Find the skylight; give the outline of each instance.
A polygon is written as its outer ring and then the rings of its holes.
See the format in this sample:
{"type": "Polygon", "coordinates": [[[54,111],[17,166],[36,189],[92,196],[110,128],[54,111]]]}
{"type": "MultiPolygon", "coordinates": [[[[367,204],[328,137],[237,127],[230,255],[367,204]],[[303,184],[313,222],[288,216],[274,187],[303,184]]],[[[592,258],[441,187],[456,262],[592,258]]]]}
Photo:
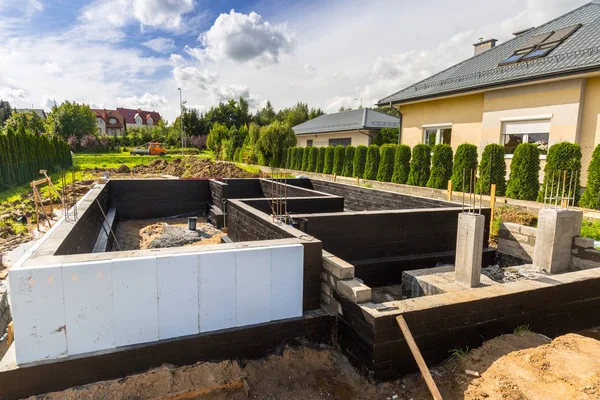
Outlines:
{"type": "Polygon", "coordinates": [[[545,33],[533,36],[511,55],[498,65],[503,65],[544,57],[561,44],[581,26],[581,24],[576,25],[545,33]]]}

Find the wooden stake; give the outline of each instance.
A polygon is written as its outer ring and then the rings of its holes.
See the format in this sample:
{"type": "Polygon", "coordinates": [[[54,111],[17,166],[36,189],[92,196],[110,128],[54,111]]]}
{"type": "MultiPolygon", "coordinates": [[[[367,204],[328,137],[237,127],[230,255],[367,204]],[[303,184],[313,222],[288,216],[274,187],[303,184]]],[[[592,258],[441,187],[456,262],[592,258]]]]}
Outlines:
{"type": "Polygon", "coordinates": [[[452,201],[452,180],[448,180],[447,198],[448,201],[452,201]]]}
{"type": "Polygon", "coordinates": [[[357,175],[356,180],[356,185],[359,186],[359,178],[357,175]]]}
{"type": "Polygon", "coordinates": [[[496,184],[491,184],[490,191],[490,206],[491,210],[490,219],[490,232],[491,232],[493,225],[495,208],[496,196],[496,184]]]}
{"type": "Polygon", "coordinates": [[[404,315],[400,315],[395,318],[416,361],[421,372],[430,391],[432,395],[434,400],[443,400],[441,395],[435,383],[425,362],[415,341],[403,316],[404,315]]]}
{"type": "Polygon", "coordinates": [[[336,182],[336,174],[333,174],[333,182],[336,182]]]}
{"type": "Polygon", "coordinates": [[[36,194],[35,185],[36,184],[32,183],[33,193],[34,201],[35,205],[36,219],[38,233],[40,231],[39,220],[38,203],[36,194]]]}
{"type": "Polygon", "coordinates": [[[14,341],[14,325],[12,320],[8,325],[7,328],[7,344],[10,348],[10,346],[14,341]]]}

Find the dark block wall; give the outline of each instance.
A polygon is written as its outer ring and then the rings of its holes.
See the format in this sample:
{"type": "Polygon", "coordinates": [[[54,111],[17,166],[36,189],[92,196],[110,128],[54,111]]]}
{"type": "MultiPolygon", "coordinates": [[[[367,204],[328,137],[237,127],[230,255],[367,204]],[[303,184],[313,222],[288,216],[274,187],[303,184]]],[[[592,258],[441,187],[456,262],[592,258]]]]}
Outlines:
{"type": "MultiPolygon", "coordinates": [[[[308,226],[307,233],[322,241],[324,249],[349,262],[360,260],[455,251],[456,245],[456,237],[458,218],[461,209],[438,209],[359,213],[316,214],[303,216],[308,219],[308,226]]],[[[482,213],[486,217],[484,236],[484,248],[488,247],[490,209],[483,209],[482,213]]]]}
{"type": "Polygon", "coordinates": [[[345,198],[345,205],[347,209],[354,211],[395,210],[425,208],[435,208],[456,207],[457,204],[448,202],[386,191],[339,183],[319,180],[311,180],[314,190],[336,195],[341,196],[345,198]]]}
{"type": "Polygon", "coordinates": [[[206,211],[207,205],[211,200],[211,196],[208,180],[182,179],[175,180],[159,179],[145,179],[141,180],[110,180],[110,201],[111,207],[116,207],[118,217],[122,219],[138,219],[167,217],[195,211],[206,211]]]}
{"type": "MultiPolygon", "coordinates": [[[[315,197],[293,198],[289,198],[286,200],[288,213],[300,214],[317,213],[344,212],[344,200],[342,197],[332,196],[327,197],[315,197]]],[[[267,214],[271,214],[271,199],[244,199],[243,202],[267,214]]]]}
{"type": "MultiPolygon", "coordinates": [[[[104,219],[102,212],[95,200],[87,209],[84,213],[80,214],[79,218],[57,249],[54,255],[64,255],[92,253],[103,223],[104,219]]],[[[101,203],[103,212],[107,215],[110,204],[111,181],[97,194],[96,199],[101,203]]]]}
{"type": "Polygon", "coordinates": [[[263,179],[259,181],[260,183],[265,197],[296,197],[318,197],[327,196],[327,193],[323,193],[319,192],[313,190],[295,186],[294,185],[278,183],[271,180],[263,179]],[[276,193],[279,189],[279,194],[276,193]]]}
{"type": "Polygon", "coordinates": [[[219,180],[211,179],[209,182],[209,187],[211,196],[211,200],[212,204],[216,206],[220,209],[222,206],[222,200],[227,198],[228,185],[224,182],[219,180]]]}
{"type": "Polygon", "coordinates": [[[258,179],[230,178],[223,181],[228,184],[227,198],[233,199],[242,198],[259,198],[264,197],[260,181],[262,181],[258,179]]]}

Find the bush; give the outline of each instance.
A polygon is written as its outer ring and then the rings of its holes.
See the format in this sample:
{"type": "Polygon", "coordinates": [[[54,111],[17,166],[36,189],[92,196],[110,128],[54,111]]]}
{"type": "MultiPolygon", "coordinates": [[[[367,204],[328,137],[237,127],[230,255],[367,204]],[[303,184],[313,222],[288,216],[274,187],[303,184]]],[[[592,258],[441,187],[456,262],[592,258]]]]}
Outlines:
{"type": "Polygon", "coordinates": [[[318,148],[314,147],[308,147],[309,156],[308,157],[308,164],[307,171],[310,172],[315,172],[316,170],[317,159],[318,153],[318,148]]]}
{"type": "Polygon", "coordinates": [[[410,166],[411,152],[410,147],[406,145],[398,145],[396,151],[394,162],[394,169],[392,177],[392,183],[406,184],[410,170],[410,166]]]}
{"type": "Polygon", "coordinates": [[[291,147],[287,149],[287,153],[285,167],[289,169],[292,169],[293,164],[295,147],[291,147]]]}
{"type": "Polygon", "coordinates": [[[331,174],[333,172],[333,168],[334,156],[335,150],[333,146],[329,146],[326,148],[325,157],[323,171],[323,173],[327,174],[331,174]]]}
{"type": "MultiPolygon", "coordinates": [[[[177,155],[181,156],[182,152],[181,148],[169,148],[171,149],[166,149],[166,154],[169,155],[177,155]]],[[[197,155],[201,152],[196,148],[184,148],[184,155],[197,155]]]]}
{"type": "Polygon", "coordinates": [[[383,146],[385,144],[398,144],[398,138],[399,128],[383,128],[378,132],[373,141],[373,143],[379,146],[383,146]]]}
{"type": "Polygon", "coordinates": [[[477,193],[490,194],[491,184],[496,184],[496,195],[500,196],[504,196],[506,192],[506,182],[505,178],[506,174],[506,163],[504,159],[504,147],[498,144],[489,144],[484,149],[479,167],[479,177],[477,185],[477,193]]]}
{"type": "Polygon", "coordinates": [[[470,185],[471,183],[469,177],[471,173],[471,170],[476,169],[478,164],[477,161],[478,157],[477,152],[477,146],[465,143],[458,146],[455,154],[453,167],[452,180],[452,186],[453,190],[461,192],[467,192],[471,190],[470,185]]]}
{"type": "Polygon", "coordinates": [[[353,177],[357,177],[362,178],[364,174],[365,164],[366,163],[367,147],[361,145],[356,148],[354,156],[353,165],[353,177]]]}
{"type": "Polygon", "coordinates": [[[338,175],[342,175],[344,164],[345,151],[345,147],[341,145],[339,145],[335,147],[334,151],[333,172],[334,174],[338,175]]]}
{"type": "Polygon", "coordinates": [[[579,200],[579,193],[580,189],[579,178],[581,174],[581,161],[582,155],[580,145],[568,142],[563,142],[552,145],[549,149],[544,170],[544,180],[536,201],[543,202],[545,195],[549,196],[554,191],[561,190],[560,196],[562,196],[562,189],[566,184],[565,196],[568,197],[576,196],[575,205],[579,200]],[[574,181],[577,174],[577,181],[574,181]],[[566,176],[563,171],[567,171],[566,176]]]}
{"type": "Polygon", "coordinates": [[[374,180],[376,179],[379,166],[380,156],[379,151],[379,147],[376,145],[370,145],[368,148],[366,158],[364,175],[364,179],[374,180]]]}
{"type": "Polygon", "coordinates": [[[412,151],[412,157],[410,163],[410,171],[407,180],[407,184],[415,186],[426,186],[429,179],[431,158],[431,146],[424,144],[416,144],[412,151]]]}
{"type": "Polygon", "coordinates": [[[319,173],[323,173],[325,160],[326,151],[326,147],[319,147],[318,150],[317,157],[317,161],[316,172],[319,173]]]}
{"type": "Polygon", "coordinates": [[[394,162],[396,150],[396,145],[392,144],[384,144],[380,149],[380,161],[377,176],[378,181],[386,182],[390,182],[393,174],[394,166],[394,162]]]}
{"type": "Polygon", "coordinates": [[[294,155],[293,166],[292,168],[296,170],[300,170],[302,165],[303,154],[303,150],[305,150],[301,147],[298,147],[294,148],[294,155]]]}
{"type": "Polygon", "coordinates": [[[506,191],[506,196],[514,199],[529,200],[535,200],[538,194],[539,188],[540,152],[537,146],[531,143],[520,143],[515,150],[510,167],[510,176],[506,191]]]}
{"type": "Polygon", "coordinates": [[[344,159],[344,164],[343,168],[342,175],[348,177],[352,177],[353,175],[353,164],[355,151],[355,147],[351,146],[346,146],[345,150],[344,159]]]}
{"type": "Polygon", "coordinates": [[[207,139],[207,135],[198,135],[194,136],[189,137],[189,145],[198,149],[203,149],[207,147],[206,145],[207,139]]]}
{"type": "Polygon", "coordinates": [[[588,175],[586,189],[581,198],[579,204],[582,207],[596,209],[600,209],[600,145],[598,145],[593,152],[592,159],[588,169],[588,175]]]}
{"type": "Polygon", "coordinates": [[[301,169],[303,171],[307,171],[308,167],[309,151],[310,147],[304,147],[303,149],[303,153],[301,169]]]}
{"type": "Polygon", "coordinates": [[[426,186],[431,188],[444,189],[448,188],[448,181],[452,178],[453,155],[452,146],[445,144],[439,144],[432,147],[432,154],[430,176],[426,186]]]}

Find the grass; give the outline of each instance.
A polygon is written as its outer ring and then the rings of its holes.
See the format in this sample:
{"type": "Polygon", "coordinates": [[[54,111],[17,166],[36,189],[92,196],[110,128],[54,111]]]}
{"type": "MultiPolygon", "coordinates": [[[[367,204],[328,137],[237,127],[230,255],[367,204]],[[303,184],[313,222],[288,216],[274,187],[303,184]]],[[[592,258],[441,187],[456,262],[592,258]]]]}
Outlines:
{"type": "Polygon", "coordinates": [[[597,241],[600,241],[600,221],[597,220],[592,222],[593,221],[583,220],[580,236],[584,237],[591,238],[597,241]]]}
{"type": "MultiPolygon", "coordinates": [[[[131,155],[125,151],[120,153],[76,153],[74,156],[74,162],[77,167],[81,169],[92,169],[97,167],[99,168],[114,169],[118,168],[122,165],[125,165],[131,168],[137,165],[147,164],[158,159],[170,161],[176,158],[181,158],[181,155],[171,154],[173,155],[159,156],[155,156],[131,155]]],[[[207,150],[203,150],[196,156],[192,156],[194,157],[214,159],[213,153],[207,150]]]]}
{"type": "Polygon", "coordinates": [[[235,163],[236,166],[241,169],[247,172],[251,173],[258,174],[261,172],[260,168],[255,166],[244,164],[239,163],[235,163]]]}
{"type": "Polygon", "coordinates": [[[461,359],[467,356],[470,351],[471,350],[469,346],[465,346],[465,348],[456,348],[449,351],[450,355],[451,353],[451,358],[457,358],[461,359]]]}
{"type": "Polygon", "coordinates": [[[530,327],[529,325],[520,325],[515,328],[514,331],[515,334],[520,334],[529,333],[531,332],[530,327]]]}

